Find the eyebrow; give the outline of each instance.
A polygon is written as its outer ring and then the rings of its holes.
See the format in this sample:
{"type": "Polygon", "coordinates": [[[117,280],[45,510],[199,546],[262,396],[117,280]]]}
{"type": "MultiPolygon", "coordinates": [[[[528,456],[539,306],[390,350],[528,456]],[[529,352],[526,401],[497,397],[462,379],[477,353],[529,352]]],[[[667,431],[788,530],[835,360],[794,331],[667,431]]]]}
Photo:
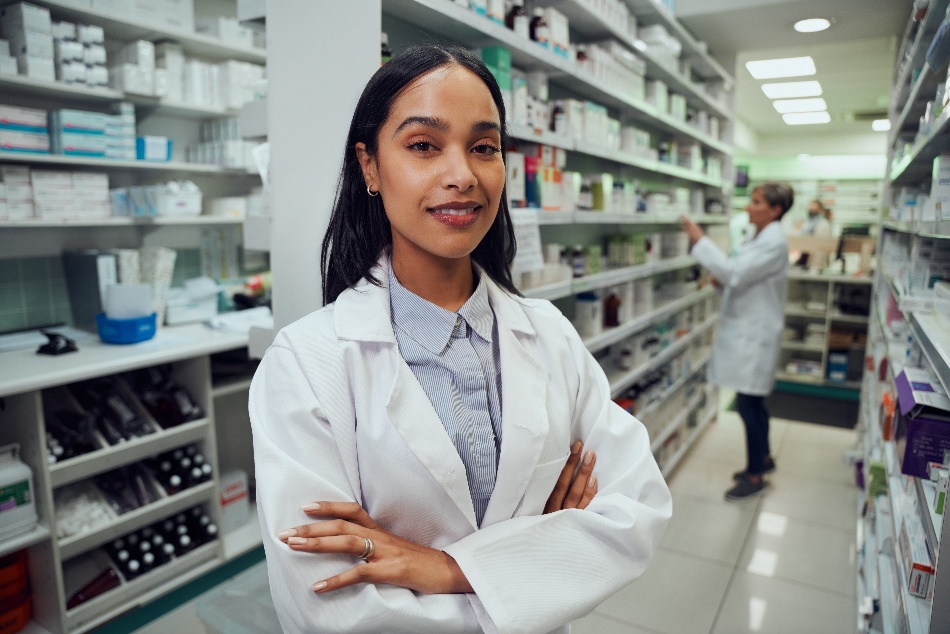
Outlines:
{"type": "MultiPolygon", "coordinates": [[[[411,116],[403,120],[393,133],[393,138],[406,127],[414,124],[418,124],[435,129],[442,132],[447,132],[450,128],[448,122],[438,117],[424,116],[411,116]]],[[[486,120],[477,122],[472,125],[472,132],[496,131],[501,132],[501,128],[499,124],[495,122],[486,120]]]]}

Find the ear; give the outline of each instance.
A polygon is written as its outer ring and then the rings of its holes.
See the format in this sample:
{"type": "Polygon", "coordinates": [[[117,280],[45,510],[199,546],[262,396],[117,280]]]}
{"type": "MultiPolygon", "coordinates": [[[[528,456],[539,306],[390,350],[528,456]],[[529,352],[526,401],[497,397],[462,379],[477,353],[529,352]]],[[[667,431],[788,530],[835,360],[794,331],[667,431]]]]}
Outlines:
{"type": "Polygon", "coordinates": [[[374,192],[379,192],[379,182],[376,158],[368,153],[365,143],[359,142],[355,144],[356,154],[367,186],[374,192]]]}
{"type": "Polygon", "coordinates": [[[782,209],[780,205],[772,205],[770,209],[772,220],[778,220],[782,215],[782,209]]]}

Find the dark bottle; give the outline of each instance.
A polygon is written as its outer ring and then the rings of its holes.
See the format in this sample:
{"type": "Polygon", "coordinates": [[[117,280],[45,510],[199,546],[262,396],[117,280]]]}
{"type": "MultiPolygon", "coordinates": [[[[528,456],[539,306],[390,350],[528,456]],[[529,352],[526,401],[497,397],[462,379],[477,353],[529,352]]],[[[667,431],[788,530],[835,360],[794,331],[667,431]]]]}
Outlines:
{"type": "Polygon", "coordinates": [[[514,0],[512,6],[506,15],[505,22],[506,26],[520,36],[530,40],[530,30],[529,19],[522,0],[514,0]]]}
{"type": "Polygon", "coordinates": [[[106,592],[119,586],[121,582],[118,574],[115,569],[109,568],[103,572],[73,594],[67,601],[66,606],[67,610],[72,609],[106,592]]]}
{"type": "Polygon", "coordinates": [[[529,32],[530,34],[530,39],[535,41],[545,47],[549,46],[550,33],[549,26],[544,18],[544,8],[536,7],[533,12],[533,17],[530,22],[529,32]]]}
{"type": "Polygon", "coordinates": [[[604,300],[604,327],[614,327],[619,326],[619,308],[621,301],[619,297],[616,293],[611,292],[604,300]]]}

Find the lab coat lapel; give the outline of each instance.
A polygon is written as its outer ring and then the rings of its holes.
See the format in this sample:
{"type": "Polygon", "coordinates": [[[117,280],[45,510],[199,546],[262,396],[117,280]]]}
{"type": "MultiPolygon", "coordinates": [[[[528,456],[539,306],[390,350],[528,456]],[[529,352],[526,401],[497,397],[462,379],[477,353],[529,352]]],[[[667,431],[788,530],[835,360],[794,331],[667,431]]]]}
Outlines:
{"type": "Polygon", "coordinates": [[[397,362],[396,376],[387,406],[387,412],[392,423],[409,447],[438,484],[442,487],[473,527],[478,528],[468,484],[465,466],[426,394],[408,365],[400,358],[397,362]]]}
{"type": "Polygon", "coordinates": [[[549,374],[530,353],[524,344],[533,343],[536,333],[516,300],[491,283],[489,290],[493,309],[498,320],[498,332],[501,356],[503,426],[501,450],[495,486],[481,526],[486,526],[511,518],[522,498],[541,453],[548,430],[548,424],[546,404],[549,374]]]}

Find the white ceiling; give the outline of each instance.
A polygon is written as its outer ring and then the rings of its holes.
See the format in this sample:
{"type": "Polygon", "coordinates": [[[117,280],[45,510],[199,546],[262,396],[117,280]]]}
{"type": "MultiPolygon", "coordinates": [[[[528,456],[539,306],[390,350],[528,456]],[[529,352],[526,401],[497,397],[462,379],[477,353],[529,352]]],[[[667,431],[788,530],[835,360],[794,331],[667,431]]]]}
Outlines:
{"type": "Polygon", "coordinates": [[[886,110],[890,98],[897,43],[903,35],[910,15],[912,0],[676,0],[676,16],[697,38],[707,42],[711,53],[728,69],[734,69],[736,80],[736,115],[759,135],[782,136],[809,134],[845,134],[870,132],[870,122],[854,122],[855,113],[886,110]],[[832,120],[830,124],[806,126],[787,126],[761,90],[762,81],[753,79],[744,66],[747,60],[811,55],[815,60],[817,75],[798,79],[816,79],[820,81],[832,120]],[[833,21],[832,27],[820,33],[797,33],[792,27],[798,19],[824,17],[833,21]]]}

